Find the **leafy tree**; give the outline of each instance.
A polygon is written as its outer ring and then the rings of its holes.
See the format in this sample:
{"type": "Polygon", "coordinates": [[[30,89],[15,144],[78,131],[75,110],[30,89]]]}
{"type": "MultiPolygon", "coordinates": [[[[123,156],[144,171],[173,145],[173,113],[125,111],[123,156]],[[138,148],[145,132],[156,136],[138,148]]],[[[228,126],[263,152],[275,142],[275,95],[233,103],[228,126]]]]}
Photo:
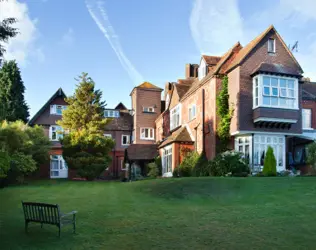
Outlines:
{"type": "Polygon", "coordinates": [[[229,77],[225,76],[222,80],[222,88],[218,95],[216,100],[217,106],[217,115],[218,115],[220,119],[217,131],[217,134],[220,140],[220,151],[226,151],[227,149],[227,145],[229,141],[230,137],[230,126],[233,110],[229,108],[229,104],[228,83],[228,78],[229,77]]]}
{"type": "Polygon", "coordinates": [[[48,161],[49,157],[48,152],[50,148],[50,142],[44,132],[43,128],[38,126],[30,127],[21,121],[13,122],[9,123],[5,121],[0,124],[0,157],[0,178],[9,178],[9,182],[18,180],[23,181],[25,175],[35,171],[40,165],[48,161]]]}
{"type": "Polygon", "coordinates": [[[185,158],[183,159],[178,168],[178,173],[180,177],[188,177],[194,175],[194,169],[196,166],[199,160],[200,156],[197,152],[193,151],[194,152],[188,152],[185,158]]]}
{"type": "Polygon", "coordinates": [[[19,33],[17,28],[13,28],[12,25],[17,22],[17,19],[13,18],[6,18],[0,22],[0,67],[1,65],[1,61],[3,57],[3,56],[6,51],[2,43],[7,43],[9,39],[14,37],[19,33]]]}
{"type": "Polygon", "coordinates": [[[0,70],[0,101],[1,105],[0,110],[0,119],[10,121],[23,120],[21,121],[27,122],[29,115],[29,109],[25,101],[24,97],[25,87],[21,77],[20,70],[16,62],[14,61],[9,61],[4,63],[2,68],[0,70]]]}
{"type": "Polygon", "coordinates": [[[157,164],[154,162],[149,163],[147,165],[148,170],[149,168],[148,176],[151,177],[156,178],[159,174],[159,170],[157,164]]]}
{"type": "Polygon", "coordinates": [[[276,167],[276,160],[273,151],[272,147],[269,146],[264,160],[263,174],[266,176],[276,176],[277,172],[276,167]]]}
{"type": "Polygon", "coordinates": [[[316,141],[314,141],[314,142],[309,145],[308,144],[307,153],[308,151],[307,156],[307,162],[311,165],[314,170],[316,170],[316,141]]]}
{"type": "Polygon", "coordinates": [[[78,80],[79,82],[73,96],[66,98],[66,102],[70,105],[63,112],[62,120],[58,121],[58,124],[63,127],[64,130],[68,130],[69,134],[65,135],[62,141],[63,149],[63,156],[69,168],[75,169],[77,170],[77,174],[90,180],[92,180],[100,175],[106,168],[111,160],[109,154],[114,145],[114,141],[109,138],[105,138],[103,135],[105,127],[109,120],[104,117],[105,102],[101,101],[102,93],[100,90],[95,90],[95,84],[91,78],[86,73],[82,73],[78,80]]]}

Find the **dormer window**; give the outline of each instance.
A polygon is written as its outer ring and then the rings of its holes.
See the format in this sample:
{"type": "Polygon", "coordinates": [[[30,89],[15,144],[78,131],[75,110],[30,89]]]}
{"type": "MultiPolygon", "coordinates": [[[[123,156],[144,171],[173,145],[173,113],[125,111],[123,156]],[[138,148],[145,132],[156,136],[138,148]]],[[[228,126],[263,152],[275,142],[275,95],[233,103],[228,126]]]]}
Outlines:
{"type": "Polygon", "coordinates": [[[200,65],[198,69],[198,77],[200,81],[202,79],[206,76],[207,72],[207,66],[204,59],[202,59],[200,65]]]}
{"type": "Polygon", "coordinates": [[[269,40],[268,38],[268,53],[275,53],[275,39],[270,38],[269,40]]]}
{"type": "Polygon", "coordinates": [[[104,116],[108,118],[112,117],[110,118],[120,117],[120,114],[118,110],[105,110],[104,112],[104,116]]]}

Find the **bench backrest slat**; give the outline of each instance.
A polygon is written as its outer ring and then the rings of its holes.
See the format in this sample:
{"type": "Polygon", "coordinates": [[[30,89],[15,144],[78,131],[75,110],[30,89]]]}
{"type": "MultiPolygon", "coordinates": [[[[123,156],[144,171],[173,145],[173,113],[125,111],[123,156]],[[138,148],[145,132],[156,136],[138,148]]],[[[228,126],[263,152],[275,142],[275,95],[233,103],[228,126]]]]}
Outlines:
{"type": "Polygon", "coordinates": [[[52,224],[58,224],[60,221],[60,215],[59,206],[56,204],[35,203],[32,202],[22,202],[23,209],[25,218],[26,221],[40,222],[52,224]]]}

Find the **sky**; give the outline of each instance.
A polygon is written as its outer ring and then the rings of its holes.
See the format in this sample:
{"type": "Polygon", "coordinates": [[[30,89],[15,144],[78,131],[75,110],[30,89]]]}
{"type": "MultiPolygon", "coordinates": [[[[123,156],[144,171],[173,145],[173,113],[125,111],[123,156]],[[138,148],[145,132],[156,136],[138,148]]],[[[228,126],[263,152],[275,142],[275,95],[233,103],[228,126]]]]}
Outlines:
{"type": "Polygon", "coordinates": [[[75,78],[83,72],[87,72],[94,81],[97,89],[101,89],[108,108],[114,108],[120,101],[130,108],[131,101],[129,95],[133,87],[147,81],[163,88],[166,82],[184,78],[185,63],[199,63],[201,54],[222,55],[238,41],[245,45],[269,26],[273,24],[287,44],[293,45],[298,40],[298,51],[293,53],[304,70],[305,76],[316,82],[316,0],[266,0],[262,1],[240,0],[131,0],[0,0],[0,20],[9,17],[16,17],[19,22],[15,25],[21,32],[16,38],[10,40],[6,47],[5,60],[14,59],[18,62],[26,89],[25,98],[30,108],[31,116],[35,114],[50,97],[61,87],[67,95],[72,95],[77,83],[75,78]]]}

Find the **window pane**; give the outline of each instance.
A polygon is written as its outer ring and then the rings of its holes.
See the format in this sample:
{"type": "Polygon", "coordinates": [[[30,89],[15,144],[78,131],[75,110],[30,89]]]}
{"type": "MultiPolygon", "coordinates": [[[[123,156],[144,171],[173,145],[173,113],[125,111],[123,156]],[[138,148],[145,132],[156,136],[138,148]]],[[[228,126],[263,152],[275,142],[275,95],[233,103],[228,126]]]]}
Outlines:
{"type": "Polygon", "coordinates": [[[243,153],[243,146],[239,146],[238,151],[243,153]]]}
{"type": "Polygon", "coordinates": [[[288,96],[292,98],[294,98],[294,90],[289,89],[288,92],[288,96]]]}
{"type": "Polygon", "coordinates": [[[288,88],[294,89],[294,80],[288,80],[288,88]]]}
{"type": "Polygon", "coordinates": [[[264,95],[270,95],[270,87],[264,87],[264,95]]]}
{"type": "Polygon", "coordinates": [[[293,99],[289,99],[288,98],[287,103],[288,106],[293,108],[294,106],[294,100],[293,99]]]}
{"type": "Polygon", "coordinates": [[[281,88],[280,91],[281,91],[280,95],[283,97],[287,97],[287,89],[285,88],[281,88]]]}
{"type": "Polygon", "coordinates": [[[149,134],[148,131],[149,133],[148,129],[145,129],[145,138],[148,138],[149,136],[149,134]]]}
{"type": "Polygon", "coordinates": [[[266,105],[270,105],[270,97],[264,96],[263,99],[263,104],[266,105]]]}
{"type": "Polygon", "coordinates": [[[278,96],[278,88],[272,88],[272,95],[274,96],[278,96]]]}
{"type": "Polygon", "coordinates": [[[280,98],[280,106],[286,106],[287,104],[287,100],[284,98],[280,98]]]}
{"type": "Polygon", "coordinates": [[[263,85],[266,86],[270,86],[270,78],[268,77],[263,77],[263,85]]]}
{"type": "Polygon", "coordinates": [[[284,79],[280,79],[280,87],[282,88],[286,88],[286,80],[284,79]]]}
{"type": "Polygon", "coordinates": [[[278,87],[278,78],[271,78],[271,85],[275,87],[278,87]]]}
{"type": "Polygon", "coordinates": [[[274,106],[278,106],[278,98],[276,97],[271,97],[271,105],[274,106]]]}

